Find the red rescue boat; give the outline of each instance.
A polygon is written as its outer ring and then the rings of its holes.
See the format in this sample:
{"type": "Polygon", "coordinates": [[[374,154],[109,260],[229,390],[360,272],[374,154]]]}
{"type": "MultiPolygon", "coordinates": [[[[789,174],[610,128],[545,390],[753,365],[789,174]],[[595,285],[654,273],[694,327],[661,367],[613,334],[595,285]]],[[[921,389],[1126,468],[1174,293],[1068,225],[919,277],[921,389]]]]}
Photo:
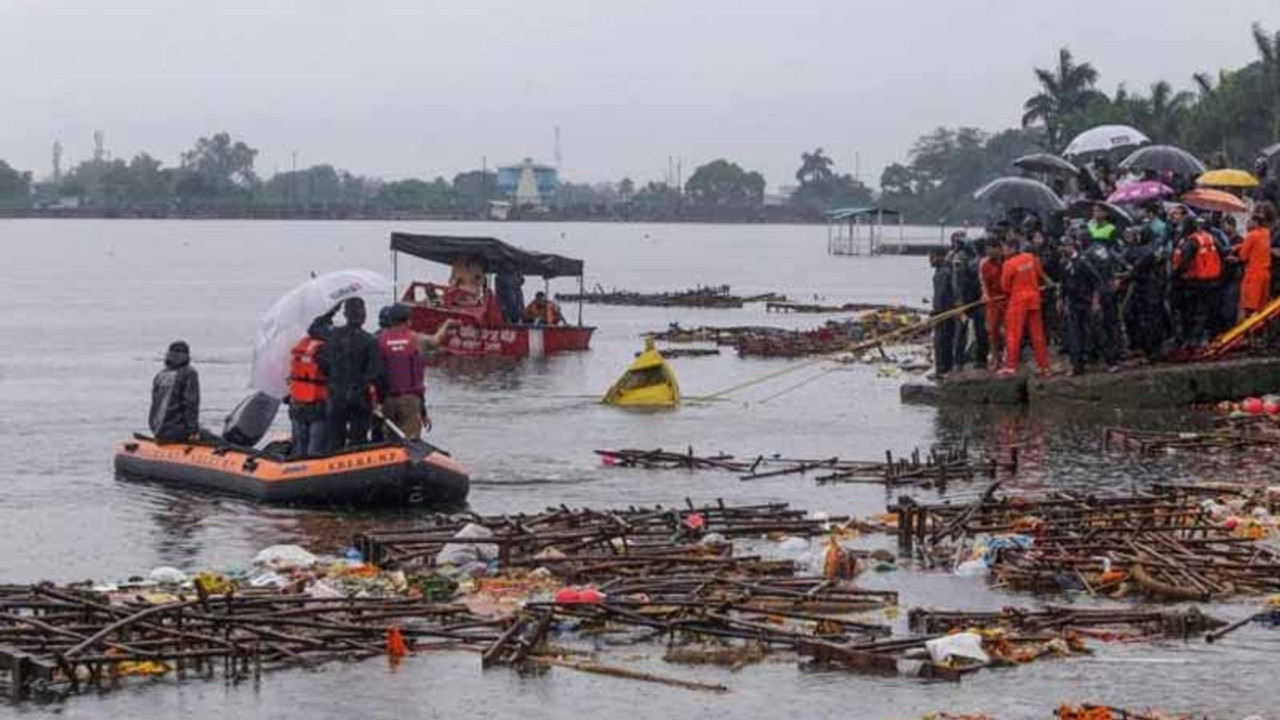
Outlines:
{"type": "Polygon", "coordinates": [[[399,300],[412,308],[411,325],[418,332],[432,333],[447,320],[458,320],[458,327],[450,333],[442,349],[452,355],[469,357],[496,356],[519,358],[544,356],[563,352],[587,350],[595,328],[582,325],[582,307],[579,303],[577,325],[509,322],[504,318],[491,281],[498,272],[517,273],[527,278],[540,277],[546,281],[559,277],[577,277],[581,289],[583,272],[583,261],[552,254],[525,251],[493,238],[392,233],[391,240],[394,273],[398,285],[398,257],[399,253],[451,266],[452,276],[446,285],[414,281],[406,287],[399,300]]]}

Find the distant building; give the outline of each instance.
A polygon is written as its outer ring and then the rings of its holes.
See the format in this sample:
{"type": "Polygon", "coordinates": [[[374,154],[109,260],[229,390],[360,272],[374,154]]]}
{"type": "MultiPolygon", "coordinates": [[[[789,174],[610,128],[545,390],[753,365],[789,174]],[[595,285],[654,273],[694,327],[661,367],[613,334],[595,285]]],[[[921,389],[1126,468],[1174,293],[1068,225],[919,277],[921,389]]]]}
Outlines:
{"type": "Polygon", "coordinates": [[[557,168],[534,163],[529,157],[519,164],[499,167],[497,171],[497,182],[500,193],[512,198],[519,206],[530,205],[537,207],[545,207],[559,184],[557,168]]]}

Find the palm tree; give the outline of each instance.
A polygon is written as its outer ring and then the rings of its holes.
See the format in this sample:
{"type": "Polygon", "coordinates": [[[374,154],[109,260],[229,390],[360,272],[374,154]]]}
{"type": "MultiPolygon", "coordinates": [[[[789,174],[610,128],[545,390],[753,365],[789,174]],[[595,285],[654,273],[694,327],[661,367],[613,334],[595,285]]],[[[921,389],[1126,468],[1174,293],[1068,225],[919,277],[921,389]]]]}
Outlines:
{"type": "Polygon", "coordinates": [[[1259,56],[1258,64],[1262,75],[1265,104],[1272,116],[1272,141],[1280,141],[1280,30],[1271,36],[1259,23],[1252,24],[1252,34],[1259,56]]]}
{"type": "Polygon", "coordinates": [[[1147,106],[1150,113],[1146,129],[1156,143],[1176,143],[1194,98],[1191,92],[1185,91],[1174,92],[1168,81],[1161,80],[1151,85],[1151,93],[1147,106]]]}
{"type": "Polygon", "coordinates": [[[1063,129],[1071,116],[1084,111],[1099,94],[1094,87],[1100,75],[1090,63],[1076,63],[1069,49],[1065,47],[1059,50],[1058,65],[1052,70],[1037,68],[1033,71],[1041,87],[1041,92],[1028,99],[1024,104],[1023,127],[1028,127],[1037,123],[1043,124],[1051,151],[1059,151],[1062,140],[1063,129]]]}
{"type": "Polygon", "coordinates": [[[802,152],[802,163],[795,176],[798,182],[802,185],[825,182],[831,180],[834,175],[832,169],[834,163],[832,159],[824,155],[824,150],[820,146],[812,153],[802,152]]]}

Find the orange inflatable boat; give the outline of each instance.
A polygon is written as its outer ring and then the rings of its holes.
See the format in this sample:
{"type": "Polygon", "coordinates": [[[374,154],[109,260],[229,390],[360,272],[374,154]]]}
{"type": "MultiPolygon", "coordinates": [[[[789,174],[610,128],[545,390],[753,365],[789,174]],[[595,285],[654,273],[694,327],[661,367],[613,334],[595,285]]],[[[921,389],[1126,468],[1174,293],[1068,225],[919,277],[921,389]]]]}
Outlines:
{"type": "Polygon", "coordinates": [[[441,450],[421,441],[411,447],[389,444],[362,447],[322,457],[291,460],[270,450],[259,451],[236,447],[180,443],[162,443],[140,436],[117,447],[114,463],[117,476],[237,495],[268,503],[311,505],[380,506],[456,505],[466,502],[470,483],[466,470],[441,450]]]}

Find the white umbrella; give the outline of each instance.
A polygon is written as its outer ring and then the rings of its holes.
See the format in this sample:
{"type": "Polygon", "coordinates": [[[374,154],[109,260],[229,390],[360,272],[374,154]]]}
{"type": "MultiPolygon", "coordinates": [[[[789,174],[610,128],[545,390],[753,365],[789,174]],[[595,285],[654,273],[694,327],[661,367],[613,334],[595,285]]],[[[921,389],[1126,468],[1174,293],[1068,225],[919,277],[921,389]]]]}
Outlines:
{"type": "Polygon", "coordinates": [[[1077,156],[1087,154],[1108,152],[1114,149],[1139,145],[1150,142],[1149,138],[1139,130],[1125,125],[1102,125],[1086,131],[1074,138],[1064,151],[1062,155],[1071,156],[1077,156]]]}
{"type": "Polygon", "coordinates": [[[320,275],[296,287],[280,298],[263,314],[255,343],[250,386],[280,400],[288,393],[287,378],[291,362],[291,348],[303,337],[314,318],[326,312],[337,303],[353,297],[361,297],[371,306],[369,314],[374,316],[377,305],[392,302],[392,282],[381,274],[366,270],[343,270],[320,275]]]}

